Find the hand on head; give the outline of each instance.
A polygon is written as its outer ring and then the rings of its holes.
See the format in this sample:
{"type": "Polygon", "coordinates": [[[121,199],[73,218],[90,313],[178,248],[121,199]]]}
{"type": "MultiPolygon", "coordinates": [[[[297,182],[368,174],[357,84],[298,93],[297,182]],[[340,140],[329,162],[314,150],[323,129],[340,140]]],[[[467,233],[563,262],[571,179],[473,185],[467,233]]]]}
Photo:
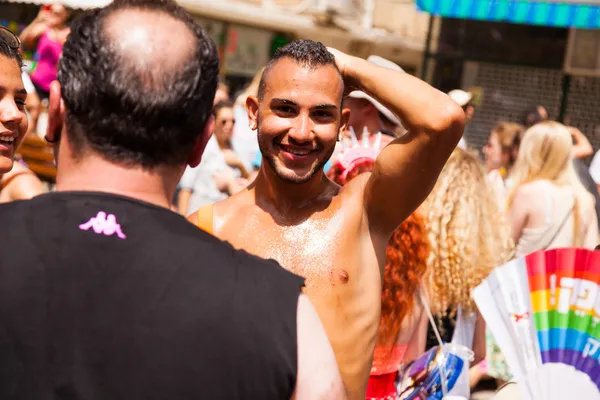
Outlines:
{"type": "Polygon", "coordinates": [[[344,97],[354,90],[360,90],[360,84],[352,75],[352,64],[360,59],[342,52],[334,48],[328,47],[327,50],[335,56],[336,64],[341,73],[344,80],[344,97]]]}

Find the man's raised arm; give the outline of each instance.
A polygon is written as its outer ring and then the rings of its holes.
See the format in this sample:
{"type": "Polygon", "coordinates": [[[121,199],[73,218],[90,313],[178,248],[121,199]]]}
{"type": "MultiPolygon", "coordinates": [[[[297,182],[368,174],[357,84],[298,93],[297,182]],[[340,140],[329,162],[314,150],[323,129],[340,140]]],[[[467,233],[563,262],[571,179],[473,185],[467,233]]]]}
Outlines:
{"type": "Polygon", "coordinates": [[[333,50],[338,65],[346,83],[373,96],[400,118],[404,127],[408,132],[402,137],[396,139],[383,149],[378,158],[374,169],[366,185],[364,195],[364,205],[371,232],[387,241],[392,232],[418,207],[431,191],[441,170],[462,136],[465,123],[465,116],[463,111],[450,97],[411,75],[375,65],[362,59],[350,56],[333,50]]]}

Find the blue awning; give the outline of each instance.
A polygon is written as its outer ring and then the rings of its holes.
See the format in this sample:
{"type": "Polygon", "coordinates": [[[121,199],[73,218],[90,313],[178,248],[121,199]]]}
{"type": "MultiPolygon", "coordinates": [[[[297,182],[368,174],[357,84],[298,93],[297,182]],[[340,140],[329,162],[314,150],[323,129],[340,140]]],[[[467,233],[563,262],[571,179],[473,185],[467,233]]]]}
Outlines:
{"type": "Polygon", "coordinates": [[[571,27],[583,29],[600,29],[600,1],[583,0],[577,1],[507,0],[417,0],[417,5],[419,9],[434,15],[451,18],[485,20],[489,21],[558,27],[571,27]]]}

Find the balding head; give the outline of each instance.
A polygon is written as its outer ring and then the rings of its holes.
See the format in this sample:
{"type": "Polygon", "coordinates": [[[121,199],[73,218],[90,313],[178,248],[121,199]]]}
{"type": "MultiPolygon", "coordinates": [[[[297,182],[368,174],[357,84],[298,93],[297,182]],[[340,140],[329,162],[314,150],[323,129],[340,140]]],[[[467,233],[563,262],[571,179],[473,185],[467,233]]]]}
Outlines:
{"type": "Polygon", "coordinates": [[[218,56],[215,45],[189,15],[172,0],[115,0],[109,7],[88,12],[75,22],[70,35],[64,47],[58,75],[67,112],[67,131],[75,152],[81,154],[88,148],[100,154],[112,162],[128,165],[139,165],[150,168],[160,165],[174,165],[185,162],[209,118],[217,83],[218,67],[218,56]]]}
{"type": "Polygon", "coordinates": [[[114,47],[113,51],[121,64],[123,71],[139,77],[142,84],[152,89],[166,89],[163,84],[172,76],[181,70],[181,66],[186,64],[193,52],[196,39],[188,27],[179,20],[164,12],[155,10],[145,10],[137,8],[131,8],[114,12],[105,20],[103,28],[107,38],[114,47]]]}

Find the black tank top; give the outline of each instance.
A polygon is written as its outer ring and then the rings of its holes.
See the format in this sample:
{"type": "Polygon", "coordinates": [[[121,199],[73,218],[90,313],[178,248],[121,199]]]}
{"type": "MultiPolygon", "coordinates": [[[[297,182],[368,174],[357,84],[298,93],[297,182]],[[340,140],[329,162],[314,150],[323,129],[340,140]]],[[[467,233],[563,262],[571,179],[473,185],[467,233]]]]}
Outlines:
{"type": "Polygon", "coordinates": [[[52,193],[27,201],[0,205],[0,238],[4,246],[0,262],[0,399],[164,400],[205,399],[289,399],[295,389],[297,368],[296,315],[298,298],[303,280],[270,261],[266,261],[237,250],[202,231],[171,211],[126,198],[99,193],[52,193]]]}

